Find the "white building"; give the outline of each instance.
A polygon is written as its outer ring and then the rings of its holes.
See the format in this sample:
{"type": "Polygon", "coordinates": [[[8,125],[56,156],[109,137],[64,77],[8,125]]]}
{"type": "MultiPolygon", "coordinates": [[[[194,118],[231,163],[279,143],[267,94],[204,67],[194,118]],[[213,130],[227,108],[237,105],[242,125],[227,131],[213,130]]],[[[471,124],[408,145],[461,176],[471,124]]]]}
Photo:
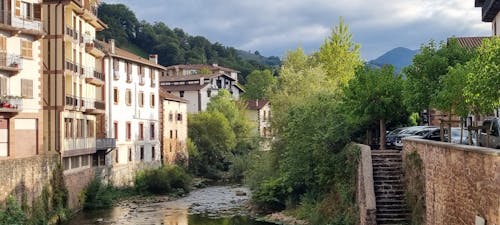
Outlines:
{"type": "Polygon", "coordinates": [[[496,0],[475,0],[475,7],[481,7],[482,9],[482,21],[485,22],[491,22],[492,28],[492,35],[495,36],[500,36],[500,1],[496,0]]]}
{"type": "Polygon", "coordinates": [[[167,68],[166,74],[162,74],[160,85],[162,89],[176,96],[188,100],[188,113],[195,113],[206,110],[207,105],[213,95],[215,97],[220,89],[227,89],[231,94],[235,100],[239,100],[240,96],[244,91],[238,83],[237,78],[237,71],[215,65],[180,65],[176,66],[172,66],[167,68]],[[212,74],[200,74],[200,73],[210,72],[212,74]]]}
{"type": "Polygon", "coordinates": [[[114,39],[108,43],[102,42],[97,42],[106,54],[103,60],[104,73],[107,78],[105,86],[106,112],[105,120],[107,137],[116,138],[116,148],[108,159],[113,166],[113,170],[118,171],[111,180],[116,185],[125,185],[133,180],[133,176],[137,168],[156,166],[161,164],[160,128],[159,105],[159,77],[164,68],[157,63],[157,55],[151,55],[149,60],[142,58],[115,46],[114,39]]]}

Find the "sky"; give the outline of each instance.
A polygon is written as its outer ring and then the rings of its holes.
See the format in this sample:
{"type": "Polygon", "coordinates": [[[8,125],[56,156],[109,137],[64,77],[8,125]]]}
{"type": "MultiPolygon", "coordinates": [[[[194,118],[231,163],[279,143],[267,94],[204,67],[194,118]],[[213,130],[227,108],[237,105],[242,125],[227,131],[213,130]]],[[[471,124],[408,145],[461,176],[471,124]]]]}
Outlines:
{"type": "Polygon", "coordinates": [[[404,47],[416,50],[423,44],[433,40],[440,41],[452,36],[491,36],[491,23],[481,22],[481,8],[474,8],[474,0],[231,0],[103,0],[107,3],[121,3],[127,5],[136,15],[139,20],[145,20],[151,23],[161,21],[171,28],[179,27],[191,35],[202,35],[212,42],[216,42],[239,49],[253,52],[257,50],[261,55],[282,57],[288,51],[300,47],[309,53],[317,51],[328,36],[341,17],[348,26],[355,42],[361,44],[361,57],[366,60],[371,60],[396,47],[404,47]]]}

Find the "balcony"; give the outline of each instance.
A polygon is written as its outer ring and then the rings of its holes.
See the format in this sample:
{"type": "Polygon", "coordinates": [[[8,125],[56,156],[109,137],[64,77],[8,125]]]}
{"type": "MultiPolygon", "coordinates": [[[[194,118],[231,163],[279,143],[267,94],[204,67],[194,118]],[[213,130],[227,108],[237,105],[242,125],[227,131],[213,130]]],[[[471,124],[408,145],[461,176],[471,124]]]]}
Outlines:
{"type": "Polygon", "coordinates": [[[96,141],[96,150],[102,150],[111,149],[116,147],[116,139],[112,138],[97,138],[96,141]]]}
{"type": "Polygon", "coordinates": [[[85,81],[90,84],[100,87],[104,85],[104,74],[100,72],[94,70],[94,68],[88,68],[86,69],[87,73],[85,75],[85,81]]]}
{"type": "Polygon", "coordinates": [[[5,53],[0,53],[0,71],[6,72],[12,75],[19,73],[22,69],[22,58],[20,55],[12,54],[8,54],[4,52],[5,53]]]}
{"type": "Polygon", "coordinates": [[[84,112],[87,114],[94,115],[105,114],[105,104],[103,101],[99,101],[94,99],[86,99],[85,101],[86,103],[86,107],[84,112]]]}
{"type": "Polygon", "coordinates": [[[131,73],[127,73],[126,82],[128,83],[132,83],[132,74],[131,73]]]}
{"type": "Polygon", "coordinates": [[[94,41],[93,39],[85,39],[85,48],[86,52],[92,55],[97,58],[101,58],[105,56],[105,53],[102,51],[100,49],[94,41]]]}
{"type": "Polygon", "coordinates": [[[0,98],[0,113],[18,113],[22,111],[23,107],[23,100],[21,97],[15,96],[4,96],[0,98]]]}
{"type": "Polygon", "coordinates": [[[78,42],[79,36],[78,32],[77,31],[73,29],[68,26],[66,26],[64,36],[64,40],[68,42],[78,42]]]}
{"type": "Polygon", "coordinates": [[[0,13],[0,29],[10,31],[12,35],[15,35],[21,33],[25,34],[34,35],[40,38],[41,36],[45,35],[43,24],[41,19],[36,18],[32,17],[20,17],[13,15],[11,11],[2,10],[0,13]]]}
{"type": "Polygon", "coordinates": [[[80,67],[76,64],[67,59],[66,58],[65,66],[65,70],[70,73],[73,74],[82,75],[82,70],[84,73],[83,67],[80,71],[80,74],[78,74],[79,70],[80,67]]]}
{"type": "MultiPolygon", "coordinates": [[[[72,110],[79,110],[82,103],[81,99],[75,96],[66,94],[68,95],[65,96],[65,109],[72,110]]],[[[84,103],[83,104],[84,106],[84,103]]]]}
{"type": "Polygon", "coordinates": [[[118,70],[114,70],[113,72],[113,76],[114,80],[119,80],[120,78],[120,74],[118,70]]]}
{"type": "Polygon", "coordinates": [[[145,79],[144,75],[139,75],[139,85],[143,86],[145,83],[145,79]]]}

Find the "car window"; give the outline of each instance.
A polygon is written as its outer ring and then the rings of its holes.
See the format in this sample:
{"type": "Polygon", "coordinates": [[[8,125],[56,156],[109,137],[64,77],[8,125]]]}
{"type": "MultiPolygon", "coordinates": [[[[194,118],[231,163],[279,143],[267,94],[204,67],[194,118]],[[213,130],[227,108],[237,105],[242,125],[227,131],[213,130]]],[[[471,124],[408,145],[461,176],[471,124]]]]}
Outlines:
{"type": "MultiPolygon", "coordinates": [[[[483,126],[487,128],[485,129],[489,129],[491,126],[491,121],[490,120],[486,120],[483,122],[483,126]]],[[[484,133],[486,133],[488,132],[484,129],[482,129],[483,134],[484,133]]]]}
{"type": "Polygon", "coordinates": [[[499,126],[498,125],[498,121],[493,121],[492,126],[492,131],[491,135],[496,136],[498,136],[499,135],[498,130],[499,126]]]}

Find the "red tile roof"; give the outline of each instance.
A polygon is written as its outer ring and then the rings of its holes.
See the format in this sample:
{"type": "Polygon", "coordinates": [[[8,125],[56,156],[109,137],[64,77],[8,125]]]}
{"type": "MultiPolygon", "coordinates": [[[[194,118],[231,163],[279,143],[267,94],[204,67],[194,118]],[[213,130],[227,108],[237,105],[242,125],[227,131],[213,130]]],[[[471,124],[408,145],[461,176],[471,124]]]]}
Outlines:
{"type": "Polygon", "coordinates": [[[259,100],[249,100],[245,103],[247,103],[247,109],[252,110],[258,110],[262,109],[265,105],[269,103],[269,102],[270,101],[261,99],[259,100]]]}
{"type": "Polygon", "coordinates": [[[454,37],[448,39],[456,39],[459,45],[464,48],[475,48],[480,47],[484,39],[487,39],[491,37],[454,37]]]}
{"type": "Polygon", "coordinates": [[[167,92],[163,87],[160,87],[159,92],[161,98],[164,99],[179,102],[186,103],[189,102],[185,99],[179,97],[167,92]]]}

